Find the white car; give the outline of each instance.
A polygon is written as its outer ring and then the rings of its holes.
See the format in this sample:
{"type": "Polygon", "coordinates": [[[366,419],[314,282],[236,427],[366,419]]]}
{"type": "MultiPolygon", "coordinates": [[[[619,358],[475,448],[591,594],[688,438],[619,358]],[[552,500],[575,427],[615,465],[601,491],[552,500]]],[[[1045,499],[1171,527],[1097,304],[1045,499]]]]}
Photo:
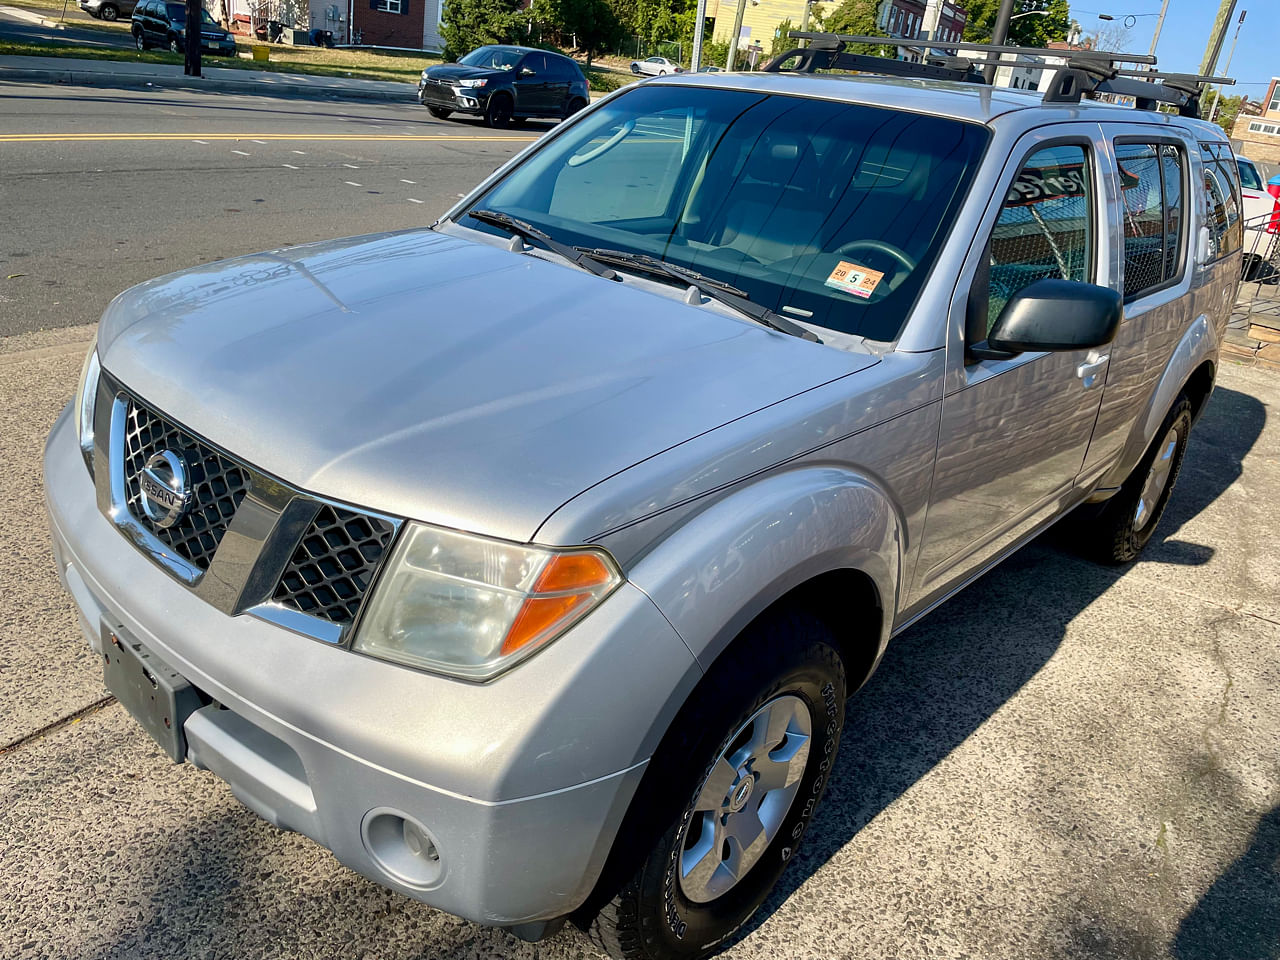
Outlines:
{"type": "Polygon", "coordinates": [[[1244,243],[1243,275],[1246,280],[1275,280],[1277,271],[1274,265],[1280,253],[1276,248],[1276,239],[1279,235],[1271,225],[1273,216],[1280,208],[1280,202],[1266,190],[1266,184],[1253,162],[1247,158],[1237,155],[1236,160],[1240,176],[1243,214],[1245,230],[1244,243]]]}
{"type": "Polygon", "coordinates": [[[644,60],[634,61],[630,64],[631,73],[638,75],[656,75],[660,76],[670,74],[680,73],[684,70],[679,64],[662,57],[655,56],[644,60]]]}

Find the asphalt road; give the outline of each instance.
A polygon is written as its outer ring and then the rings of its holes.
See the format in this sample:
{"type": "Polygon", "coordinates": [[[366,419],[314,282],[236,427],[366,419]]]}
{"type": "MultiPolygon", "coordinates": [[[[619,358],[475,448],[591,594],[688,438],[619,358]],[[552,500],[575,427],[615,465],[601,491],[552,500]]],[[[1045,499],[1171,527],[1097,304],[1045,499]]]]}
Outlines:
{"type": "Polygon", "coordinates": [[[441,122],[416,105],[342,103],[178,91],[147,92],[0,83],[0,207],[5,213],[0,234],[0,336],[94,322],[115,293],[148,278],[215,259],[311,241],[429,224],[486,174],[552,126],[539,122],[509,133],[489,130],[477,121],[441,122]]]}
{"type": "MultiPolygon", "coordinates": [[[[1272,960],[1280,955],[1280,574],[1276,511],[1280,496],[1280,376],[1228,364],[1193,438],[1172,504],[1142,562],[1120,569],[1094,567],[1048,537],[1028,547],[894,642],[876,676],[850,703],[844,740],[826,799],[777,893],[723,955],[727,959],[980,960],[1272,960]]],[[[351,874],[308,839],[278,832],[245,810],[213,775],[169,762],[107,693],[52,568],[41,504],[39,450],[53,419],[70,394],[100,305],[124,284],[159,270],[288,240],[423,222],[519,144],[480,142],[251,143],[209,139],[214,132],[261,132],[272,119],[318,131],[418,124],[410,110],[353,108],[346,121],[309,115],[307,105],[135,97],[143,112],[91,90],[80,101],[31,87],[29,94],[52,96],[28,111],[46,133],[100,131],[114,114],[120,127],[175,129],[185,140],[0,144],[5,171],[26,164],[17,193],[4,177],[0,243],[20,232],[30,256],[8,260],[38,279],[27,288],[3,280],[5,297],[22,297],[21,334],[0,340],[0,958],[368,958],[563,960],[592,955],[571,929],[538,946],[449,917],[351,874]],[[171,167],[179,156],[201,171],[202,195],[221,206],[197,223],[168,227],[176,197],[147,189],[153,177],[178,191],[171,167]],[[73,283],[51,267],[76,260],[86,264],[73,283]],[[94,172],[94,191],[74,186],[87,169],[94,172]],[[34,330],[32,314],[64,322],[34,330]],[[131,176],[96,177],[93,164],[131,176]]],[[[421,130],[465,132],[467,127],[423,123],[421,130]]]]}

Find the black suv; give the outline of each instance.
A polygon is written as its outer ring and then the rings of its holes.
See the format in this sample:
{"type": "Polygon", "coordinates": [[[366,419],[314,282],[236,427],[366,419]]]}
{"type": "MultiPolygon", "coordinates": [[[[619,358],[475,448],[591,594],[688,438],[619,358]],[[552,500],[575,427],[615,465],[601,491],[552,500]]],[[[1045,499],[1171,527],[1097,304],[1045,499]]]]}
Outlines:
{"type": "Polygon", "coordinates": [[[516,46],[487,45],[470,52],[455,63],[435,65],[424,70],[419,85],[418,98],[435,117],[445,119],[455,112],[483,116],[488,126],[501,128],[523,118],[565,118],[586,106],[589,98],[587,83],[577,63],[568,57],[553,52],[516,46]]]}
{"type": "MultiPolygon", "coordinates": [[[[184,52],[186,36],[186,3],[161,0],[141,0],[133,10],[131,31],[138,50],[146,50],[153,46],[165,47],[173,52],[184,52]]],[[[207,11],[201,9],[201,53],[235,56],[236,48],[234,38],[213,20],[207,11]]]]}

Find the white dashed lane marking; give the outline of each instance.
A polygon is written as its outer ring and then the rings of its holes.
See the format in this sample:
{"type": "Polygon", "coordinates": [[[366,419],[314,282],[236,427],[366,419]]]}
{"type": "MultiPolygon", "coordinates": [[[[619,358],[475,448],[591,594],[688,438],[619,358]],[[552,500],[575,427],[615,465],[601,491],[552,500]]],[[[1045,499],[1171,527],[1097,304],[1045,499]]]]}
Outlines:
{"type": "Polygon", "coordinates": [[[193,142],[198,143],[196,144],[208,145],[208,141],[198,139],[194,139],[193,142]]]}
{"type": "Polygon", "coordinates": [[[293,170],[298,170],[300,167],[287,163],[283,163],[282,166],[293,170]]]}
{"type": "Polygon", "coordinates": [[[363,185],[357,182],[349,181],[345,181],[343,182],[354,187],[360,187],[363,185]]]}
{"type": "Polygon", "coordinates": [[[343,166],[349,169],[360,169],[357,165],[347,163],[343,163],[343,166]]]}
{"type": "Polygon", "coordinates": [[[238,150],[233,150],[230,152],[246,157],[251,156],[250,153],[238,150]]]}
{"type": "Polygon", "coordinates": [[[421,204],[425,201],[419,199],[413,198],[408,198],[409,202],[417,204],[421,204]]]}
{"type": "Polygon", "coordinates": [[[409,184],[413,185],[417,183],[414,181],[406,179],[401,179],[400,182],[402,183],[409,184]]]}
{"type": "Polygon", "coordinates": [[[266,141],[259,140],[255,139],[254,138],[251,142],[262,145],[266,145],[266,141]]]}
{"type": "Polygon", "coordinates": [[[305,151],[297,150],[296,149],[291,151],[293,154],[300,155],[306,155],[305,151]]]}

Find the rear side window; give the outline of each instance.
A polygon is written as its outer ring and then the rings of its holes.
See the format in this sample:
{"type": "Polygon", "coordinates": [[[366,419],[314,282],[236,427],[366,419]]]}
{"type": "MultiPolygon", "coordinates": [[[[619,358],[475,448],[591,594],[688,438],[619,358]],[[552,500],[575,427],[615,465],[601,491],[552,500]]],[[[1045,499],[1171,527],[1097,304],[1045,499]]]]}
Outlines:
{"type": "Polygon", "coordinates": [[[1237,164],[1239,176],[1241,181],[1242,187],[1254,190],[1263,190],[1265,189],[1255,165],[1245,160],[1239,160],[1237,164]]]}
{"type": "Polygon", "coordinates": [[[1042,148],[1028,157],[1009,189],[991,236],[989,248],[989,297],[985,332],[989,332],[1010,296],[1038,279],[1053,278],[1088,282],[1092,277],[1094,187],[1086,147],[1073,143],[1042,148]]]}
{"type": "Polygon", "coordinates": [[[1239,250],[1243,243],[1237,165],[1224,144],[1201,143],[1200,147],[1204,171],[1204,191],[1207,204],[1206,221],[1209,231],[1209,260],[1217,259],[1239,250]]]}
{"type": "Polygon", "coordinates": [[[1123,221],[1124,259],[1124,296],[1131,299],[1176,280],[1179,272],[1185,222],[1183,192],[1185,161],[1184,152],[1177,145],[1156,142],[1144,143],[1124,142],[1115,145],[1123,221]]]}

